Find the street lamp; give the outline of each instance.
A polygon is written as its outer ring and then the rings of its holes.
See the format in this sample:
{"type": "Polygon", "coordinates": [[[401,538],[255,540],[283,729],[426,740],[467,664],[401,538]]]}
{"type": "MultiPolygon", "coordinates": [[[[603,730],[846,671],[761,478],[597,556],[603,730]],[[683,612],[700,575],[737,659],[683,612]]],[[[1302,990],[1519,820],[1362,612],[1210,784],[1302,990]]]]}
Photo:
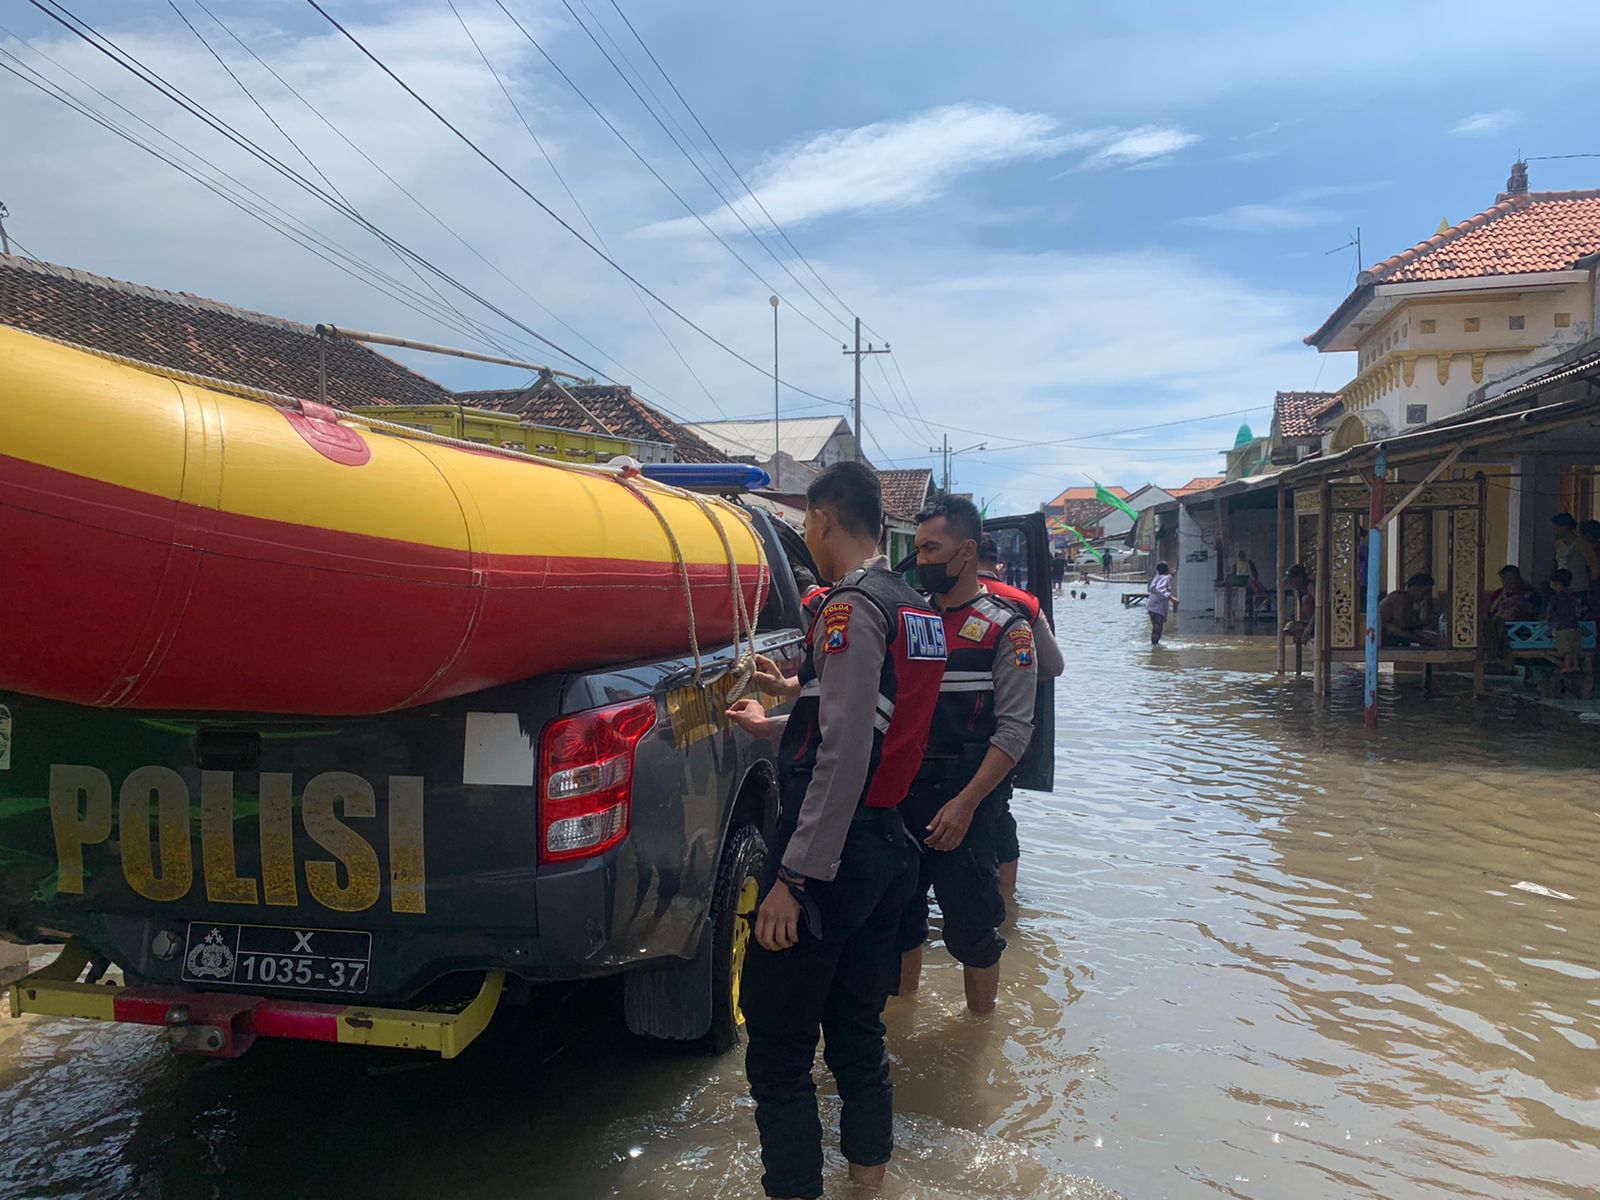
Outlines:
{"type": "Polygon", "coordinates": [[[769,297],[769,302],[773,309],[774,329],[773,377],[774,387],[774,451],[773,470],[775,474],[778,469],[777,457],[781,450],[781,428],[779,415],[778,314],[780,299],[776,294],[769,297]]]}

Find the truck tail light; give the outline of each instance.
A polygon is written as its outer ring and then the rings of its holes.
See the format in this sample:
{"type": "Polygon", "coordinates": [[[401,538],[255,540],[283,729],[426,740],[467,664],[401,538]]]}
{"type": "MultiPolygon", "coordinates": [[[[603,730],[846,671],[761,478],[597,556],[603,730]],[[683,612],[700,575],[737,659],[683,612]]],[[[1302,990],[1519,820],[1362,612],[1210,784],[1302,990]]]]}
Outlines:
{"type": "Polygon", "coordinates": [[[557,718],[546,726],[541,743],[538,824],[540,862],[566,861],[595,855],[619,843],[629,832],[635,749],[656,722],[656,708],[653,698],[557,718]]]}

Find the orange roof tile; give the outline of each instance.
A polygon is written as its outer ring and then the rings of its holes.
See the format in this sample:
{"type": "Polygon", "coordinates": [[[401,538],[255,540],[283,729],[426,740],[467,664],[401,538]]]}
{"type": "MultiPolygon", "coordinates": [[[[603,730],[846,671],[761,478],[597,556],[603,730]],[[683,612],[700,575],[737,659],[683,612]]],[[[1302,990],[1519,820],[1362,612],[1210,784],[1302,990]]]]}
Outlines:
{"type": "Polygon", "coordinates": [[[1181,487],[1169,488],[1165,489],[1170,495],[1180,498],[1187,495],[1206,490],[1221,485],[1226,479],[1222,476],[1205,476],[1194,478],[1181,487]]]}
{"type": "MultiPolygon", "coordinates": [[[[1091,501],[1096,499],[1096,489],[1093,485],[1084,487],[1070,487],[1049,503],[1048,507],[1059,508],[1070,502],[1087,500],[1091,501]]],[[[1118,486],[1108,486],[1106,490],[1120,499],[1126,500],[1130,494],[1125,488],[1118,486]]]]}
{"type": "Polygon", "coordinates": [[[1275,394],[1274,414],[1277,419],[1279,436],[1291,438],[1312,437],[1319,433],[1315,420],[1316,414],[1337,398],[1337,393],[1314,391],[1280,391],[1275,394]]]}

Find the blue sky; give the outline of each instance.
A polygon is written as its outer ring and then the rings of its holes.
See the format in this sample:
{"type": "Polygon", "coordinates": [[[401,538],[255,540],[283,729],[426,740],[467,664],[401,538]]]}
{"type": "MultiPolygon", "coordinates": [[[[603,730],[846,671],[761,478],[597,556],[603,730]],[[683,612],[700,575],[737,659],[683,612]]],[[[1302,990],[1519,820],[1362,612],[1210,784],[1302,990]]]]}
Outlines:
{"type": "MultiPolygon", "coordinates": [[[[1575,33],[1570,5],[1148,6],[762,3],[618,3],[742,175],[843,305],[834,300],[744,198],[742,210],[815,301],[750,237],[604,59],[578,21],[624,51],[718,175],[728,175],[608,0],[505,0],[505,6],[690,207],[688,213],[554,71],[494,0],[414,3],[326,0],[324,6],[543,200],[698,326],[765,369],[771,367],[771,290],[780,293],[780,374],[830,402],[850,394],[839,319],[855,311],[894,345],[896,364],[868,363],[867,448],[880,465],[932,465],[929,447],[948,431],[954,446],[990,445],[957,458],[956,487],[1021,510],[1083,481],[1177,483],[1215,468],[1241,419],[1265,430],[1274,389],[1336,388],[1352,373],[1348,356],[1321,357],[1300,343],[1350,288],[1355,252],[1328,253],[1361,228],[1366,266],[1492,203],[1519,148],[1530,157],[1600,151],[1566,51],[1575,33]],[[463,18],[522,111],[519,118],[462,29],[463,18]],[[751,264],[758,280],[695,219],[700,218],[751,264]]],[[[175,0],[276,122],[274,127],[165,3],[71,2],[72,10],[308,176],[286,133],[361,213],[532,327],[675,413],[695,420],[770,413],[771,381],[652,304],[456,140],[300,0],[206,0],[206,6],[348,138],[450,225],[441,229],[188,0],[175,0]]],[[[465,299],[460,317],[397,301],[324,264],[179,175],[6,74],[0,79],[7,120],[9,231],[39,257],[293,317],[479,345],[572,366],[465,299]]],[[[197,155],[272,199],[294,220],[422,291],[384,246],[210,132],[25,4],[8,7],[0,45],[71,91],[113,112],[62,67],[99,87],[197,155]]],[[[1578,188],[1600,181],[1600,158],[1532,162],[1534,189],[1578,188]]],[[[454,385],[512,386],[516,373],[431,360],[417,365],[454,385]]],[[[785,390],[786,413],[845,411],[785,390]]]]}

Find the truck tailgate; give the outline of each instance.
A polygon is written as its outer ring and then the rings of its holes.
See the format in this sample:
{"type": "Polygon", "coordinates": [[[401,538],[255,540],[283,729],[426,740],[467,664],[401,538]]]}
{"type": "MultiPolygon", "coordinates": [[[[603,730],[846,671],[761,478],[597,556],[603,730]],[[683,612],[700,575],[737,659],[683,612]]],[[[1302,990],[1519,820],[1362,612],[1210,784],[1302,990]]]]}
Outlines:
{"type": "Polygon", "coordinates": [[[186,716],[84,708],[0,693],[0,789],[0,927],[29,940],[72,935],[133,977],[160,984],[404,999],[450,971],[518,966],[537,938],[535,786],[538,732],[559,701],[556,681],[536,682],[388,715],[348,718],[186,716]]]}

